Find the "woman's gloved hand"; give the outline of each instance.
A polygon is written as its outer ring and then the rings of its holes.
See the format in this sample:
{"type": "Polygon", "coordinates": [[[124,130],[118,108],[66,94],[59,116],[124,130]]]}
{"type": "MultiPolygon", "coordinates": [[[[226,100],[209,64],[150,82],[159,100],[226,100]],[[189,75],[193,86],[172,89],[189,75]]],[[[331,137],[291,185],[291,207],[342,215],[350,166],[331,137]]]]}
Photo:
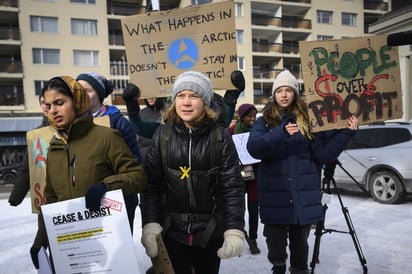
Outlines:
{"type": "Polygon", "coordinates": [[[106,193],[107,189],[104,183],[100,183],[94,185],[90,187],[86,193],[85,197],[86,203],[86,208],[87,208],[94,211],[99,210],[101,205],[101,200],[104,194],[106,193]]]}
{"type": "Polygon", "coordinates": [[[217,252],[218,256],[222,259],[225,259],[234,257],[239,256],[242,254],[243,250],[243,245],[245,237],[244,232],[236,229],[229,229],[224,232],[224,242],[222,246],[217,252]]]}
{"type": "Polygon", "coordinates": [[[151,258],[155,258],[158,254],[158,245],[156,240],[156,236],[160,233],[162,232],[163,228],[157,223],[149,223],[143,226],[141,242],[146,249],[146,254],[151,258]]]}

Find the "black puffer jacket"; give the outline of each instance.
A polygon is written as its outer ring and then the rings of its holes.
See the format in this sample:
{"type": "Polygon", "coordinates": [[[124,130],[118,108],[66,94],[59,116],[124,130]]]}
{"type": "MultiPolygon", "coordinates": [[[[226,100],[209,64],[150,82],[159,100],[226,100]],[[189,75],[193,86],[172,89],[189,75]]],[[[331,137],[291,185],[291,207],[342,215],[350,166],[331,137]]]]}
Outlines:
{"type": "Polygon", "coordinates": [[[171,134],[167,164],[169,168],[166,173],[163,167],[161,148],[161,138],[164,133],[165,125],[158,128],[153,138],[154,144],[148,152],[144,164],[145,169],[148,176],[148,183],[142,199],[142,211],[143,225],[154,222],[164,225],[164,212],[170,217],[171,223],[166,233],[183,244],[192,245],[197,245],[209,221],[199,217],[202,220],[182,220],[182,216],[189,213],[201,216],[214,214],[217,225],[211,238],[221,236],[226,229],[237,229],[243,231],[244,227],[244,185],[240,172],[238,157],[231,137],[226,128],[221,128],[222,138],[222,146],[220,158],[220,164],[217,169],[212,166],[210,155],[211,147],[210,134],[211,126],[197,129],[189,129],[183,126],[173,126],[171,134]],[[188,178],[183,171],[189,169],[188,178]],[[192,189],[194,198],[190,196],[190,188],[192,189]],[[161,193],[167,193],[163,197],[161,193]]]}

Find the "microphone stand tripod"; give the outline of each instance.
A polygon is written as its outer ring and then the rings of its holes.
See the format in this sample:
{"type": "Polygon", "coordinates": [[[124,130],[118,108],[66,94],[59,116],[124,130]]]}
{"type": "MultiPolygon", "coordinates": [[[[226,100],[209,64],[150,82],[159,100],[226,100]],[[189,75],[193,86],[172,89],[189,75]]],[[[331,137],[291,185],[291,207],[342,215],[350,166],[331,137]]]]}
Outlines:
{"type": "Polygon", "coordinates": [[[365,258],[362,250],[356,233],[350,216],[348,208],[343,205],[343,202],[339,192],[335,181],[333,177],[335,168],[336,166],[336,162],[325,164],[324,173],[324,177],[322,181],[322,192],[324,193],[331,194],[330,183],[332,183],[340,203],[341,209],[348,227],[348,231],[343,231],[325,228],[324,225],[326,217],[326,212],[328,208],[327,204],[325,203],[322,205],[324,214],[324,218],[316,224],[315,236],[315,240],[312,258],[312,260],[310,264],[311,268],[311,273],[313,274],[315,269],[316,263],[319,263],[319,256],[321,236],[326,233],[330,233],[335,232],[341,233],[350,234],[361,264],[363,269],[363,273],[366,274],[368,271],[365,258]]]}

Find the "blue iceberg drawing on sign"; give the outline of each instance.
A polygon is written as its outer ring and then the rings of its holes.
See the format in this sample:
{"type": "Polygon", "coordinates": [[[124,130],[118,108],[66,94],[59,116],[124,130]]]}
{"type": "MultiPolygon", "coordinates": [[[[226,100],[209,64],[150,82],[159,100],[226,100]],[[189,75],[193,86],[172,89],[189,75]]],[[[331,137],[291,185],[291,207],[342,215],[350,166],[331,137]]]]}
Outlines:
{"type": "Polygon", "coordinates": [[[170,47],[168,52],[168,56],[171,64],[178,68],[183,70],[191,68],[195,65],[198,59],[198,50],[197,46],[195,42],[188,38],[184,38],[182,39],[178,39],[173,42],[170,47]]]}

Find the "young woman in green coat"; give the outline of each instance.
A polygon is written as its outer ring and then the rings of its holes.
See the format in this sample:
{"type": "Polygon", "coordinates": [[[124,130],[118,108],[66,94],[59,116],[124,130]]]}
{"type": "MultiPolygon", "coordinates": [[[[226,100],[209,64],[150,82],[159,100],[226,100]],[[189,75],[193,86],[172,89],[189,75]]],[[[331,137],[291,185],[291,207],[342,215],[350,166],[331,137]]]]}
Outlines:
{"type": "MultiPolygon", "coordinates": [[[[56,129],[56,133],[50,142],[48,150],[46,166],[46,186],[45,190],[46,204],[77,198],[84,197],[86,206],[89,210],[96,210],[100,208],[101,199],[106,192],[117,189],[122,189],[125,195],[141,192],[144,188],[147,180],[144,171],[128,147],[119,131],[106,127],[93,124],[93,117],[90,111],[89,97],[80,84],[69,76],[53,77],[43,89],[42,93],[49,111],[48,118],[52,127],[56,129]]],[[[47,247],[48,243],[44,223],[40,217],[39,228],[34,243],[30,251],[34,265],[38,267],[37,253],[41,246],[47,247]]]]}

